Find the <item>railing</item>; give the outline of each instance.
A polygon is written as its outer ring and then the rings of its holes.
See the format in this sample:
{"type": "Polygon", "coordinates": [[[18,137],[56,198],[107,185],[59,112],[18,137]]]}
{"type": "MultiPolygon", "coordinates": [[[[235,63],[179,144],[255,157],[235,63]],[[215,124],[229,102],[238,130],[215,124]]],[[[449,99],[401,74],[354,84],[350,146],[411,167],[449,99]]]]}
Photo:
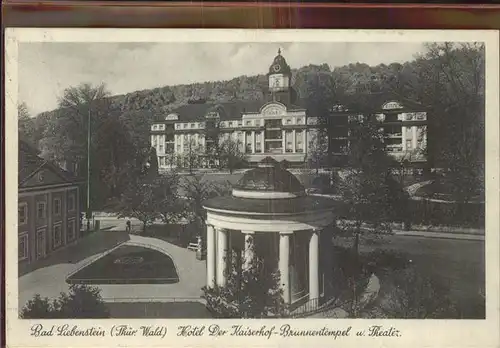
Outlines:
{"type": "Polygon", "coordinates": [[[289,315],[291,317],[298,317],[302,316],[307,313],[311,313],[317,311],[320,306],[319,300],[320,299],[317,298],[309,300],[294,310],[291,311],[289,315]]]}

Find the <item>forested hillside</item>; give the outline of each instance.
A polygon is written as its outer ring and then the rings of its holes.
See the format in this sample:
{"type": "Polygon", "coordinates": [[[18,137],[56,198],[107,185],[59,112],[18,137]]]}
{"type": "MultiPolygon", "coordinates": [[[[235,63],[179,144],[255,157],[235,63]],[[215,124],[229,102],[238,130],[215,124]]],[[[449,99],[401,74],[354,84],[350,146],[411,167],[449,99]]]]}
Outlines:
{"type": "MultiPolygon", "coordinates": [[[[265,74],[251,76],[241,76],[225,81],[212,81],[183,85],[166,86],[152,89],[137,91],[126,94],[109,97],[114,108],[124,112],[145,110],[153,116],[160,113],[164,113],[186,104],[190,101],[203,99],[210,103],[236,100],[261,100],[268,82],[265,74]]],[[[293,85],[300,98],[307,99],[317,83],[324,83],[323,87],[329,89],[340,100],[344,94],[351,95],[358,93],[389,91],[391,87],[391,83],[404,69],[411,70],[412,62],[404,65],[396,63],[388,65],[383,64],[372,67],[365,64],[356,63],[331,70],[327,64],[306,66],[293,70],[293,85]]],[[[54,117],[55,111],[41,113],[35,117],[34,124],[35,132],[33,140],[36,144],[43,138],[43,134],[50,119],[54,117]]]]}

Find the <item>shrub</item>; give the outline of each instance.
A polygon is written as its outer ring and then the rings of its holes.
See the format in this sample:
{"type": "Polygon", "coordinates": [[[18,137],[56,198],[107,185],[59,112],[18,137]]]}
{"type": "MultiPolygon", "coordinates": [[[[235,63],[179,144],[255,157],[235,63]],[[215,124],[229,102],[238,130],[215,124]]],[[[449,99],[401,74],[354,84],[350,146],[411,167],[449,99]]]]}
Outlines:
{"type": "Polygon", "coordinates": [[[285,315],[287,308],[283,301],[280,285],[280,276],[279,272],[266,263],[266,260],[259,257],[258,252],[261,248],[254,248],[252,243],[251,248],[255,253],[251,263],[245,267],[245,259],[237,255],[233,255],[233,261],[231,264],[231,268],[227,274],[227,283],[224,287],[218,286],[212,288],[202,287],[203,295],[207,302],[207,307],[214,317],[221,318],[255,318],[278,317],[285,315]]]}
{"type": "Polygon", "coordinates": [[[61,293],[59,297],[51,301],[47,298],[42,298],[38,294],[24,306],[19,316],[24,319],[77,318],[109,318],[109,312],[101,297],[99,288],[83,285],[76,285],[71,285],[68,293],[61,293]]]}
{"type": "Polygon", "coordinates": [[[424,275],[414,267],[410,267],[396,272],[388,279],[384,280],[387,282],[384,297],[379,303],[379,310],[389,318],[404,318],[419,319],[432,318],[436,319],[451,318],[457,317],[458,313],[455,306],[451,300],[449,294],[449,289],[438,277],[424,275]]]}
{"type": "Polygon", "coordinates": [[[372,263],[376,268],[378,273],[388,273],[393,271],[397,271],[405,269],[411,264],[411,261],[408,254],[400,251],[388,249],[378,249],[368,253],[362,254],[363,264],[368,264],[372,263]]]}
{"type": "Polygon", "coordinates": [[[54,309],[53,303],[47,298],[42,298],[38,293],[32,298],[34,299],[29,300],[23,308],[19,316],[24,319],[36,319],[43,318],[47,319],[52,318],[57,318],[56,313],[54,309]]]}

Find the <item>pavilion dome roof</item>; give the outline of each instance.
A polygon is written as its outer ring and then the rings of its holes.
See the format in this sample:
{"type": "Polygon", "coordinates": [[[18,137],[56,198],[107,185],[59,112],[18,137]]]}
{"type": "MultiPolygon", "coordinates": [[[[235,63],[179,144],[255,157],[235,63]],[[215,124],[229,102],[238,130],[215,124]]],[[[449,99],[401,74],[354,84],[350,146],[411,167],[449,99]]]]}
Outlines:
{"type": "Polygon", "coordinates": [[[269,198],[269,193],[275,198],[290,198],[293,196],[300,196],[305,194],[305,188],[297,178],[291,173],[289,171],[278,166],[263,166],[248,170],[233,188],[233,196],[251,198],[269,198]],[[254,194],[249,196],[248,192],[253,192],[254,194]],[[259,197],[258,193],[262,193],[261,197],[259,197]]]}

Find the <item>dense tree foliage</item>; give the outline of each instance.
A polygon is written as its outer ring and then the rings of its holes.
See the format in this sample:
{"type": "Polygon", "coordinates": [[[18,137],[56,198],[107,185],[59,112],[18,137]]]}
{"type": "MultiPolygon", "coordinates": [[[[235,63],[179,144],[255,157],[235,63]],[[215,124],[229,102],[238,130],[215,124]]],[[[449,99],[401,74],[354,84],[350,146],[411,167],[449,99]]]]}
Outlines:
{"type": "Polygon", "coordinates": [[[364,225],[369,224],[373,231],[380,232],[390,231],[390,222],[403,219],[407,213],[405,209],[407,205],[407,196],[403,190],[401,184],[393,178],[391,171],[395,161],[386,153],[382,134],[378,131],[378,127],[368,120],[356,120],[351,122],[351,129],[352,139],[347,161],[348,166],[339,183],[338,189],[346,208],[346,224],[343,228],[354,236],[353,247],[355,254],[358,254],[359,248],[360,235],[363,231],[364,225]]]}
{"type": "Polygon", "coordinates": [[[130,181],[114,207],[119,213],[119,217],[124,218],[135,218],[143,223],[143,232],[146,232],[147,227],[152,224],[157,220],[172,221],[177,215],[179,211],[176,205],[179,201],[177,186],[178,186],[178,176],[174,173],[169,175],[157,176],[155,179],[150,173],[145,173],[130,181]]]}
{"type": "Polygon", "coordinates": [[[246,157],[245,153],[242,152],[242,145],[241,141],[236,140],[229,138],[222,141],[220,145],[220,155],[219,160],[221,168],[228,169],[231,174],[232,174],[234,170],[240,167],[245,163],[246,157]]]}
{"type": "Polygon", "coordinates": [[[484,137],[485,95],[485,48],[483,44],[467,43],[463,44],[444,43],[428,44],[426,52],[420,56],[410,65],[393,79],[397,81],[396,88],[408,98],[418,101],[429,108],[429,147],[428,152],[429,158],[435,166],[447,168],[449,171],[448,176],[455,199],[462,203],[467,203],[484,185],[484,137]]]}

